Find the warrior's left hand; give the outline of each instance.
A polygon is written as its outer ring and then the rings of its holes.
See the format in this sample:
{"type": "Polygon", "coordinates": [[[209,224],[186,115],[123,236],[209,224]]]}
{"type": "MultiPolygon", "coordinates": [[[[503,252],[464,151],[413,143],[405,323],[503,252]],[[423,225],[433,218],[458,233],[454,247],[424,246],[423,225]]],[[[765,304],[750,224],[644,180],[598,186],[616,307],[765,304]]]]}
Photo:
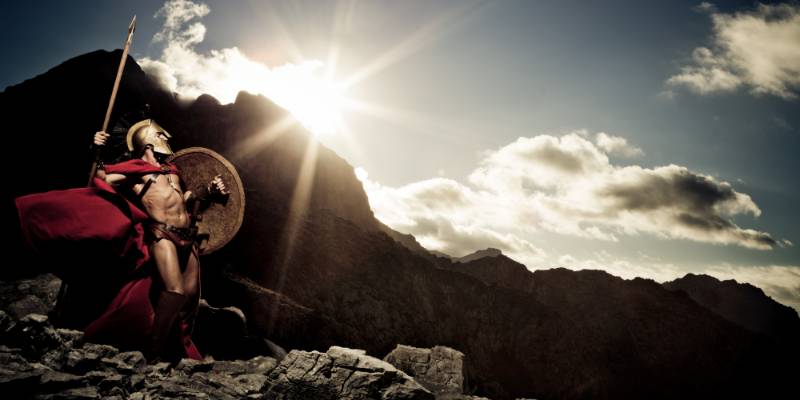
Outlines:
{"type": "Polygon", "coordinates": [[[221,177],[221,175],[217,175],[209,184],[209,193],[216,195],[225,196],[229,194],[229,192],[226,187],[224,182],[221,177]]]}

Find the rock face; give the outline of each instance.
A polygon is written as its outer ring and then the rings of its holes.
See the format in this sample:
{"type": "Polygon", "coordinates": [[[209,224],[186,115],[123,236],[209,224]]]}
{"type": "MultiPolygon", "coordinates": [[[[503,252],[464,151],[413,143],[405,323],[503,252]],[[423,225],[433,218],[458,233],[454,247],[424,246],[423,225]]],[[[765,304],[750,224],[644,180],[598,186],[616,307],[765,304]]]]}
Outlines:
{"type": "Polygon", "coordinates": [[[51,274],[43,274],[31,278],[14,281],[4,282],[0,281],[0,309],[5,310],[13,317],[18,319],[32,313],[41,314],[48,314],[54,306],[61,283],[61,281],[51,274]]]}
{"type": "MultiPolygon", "coordinates": [[[[150,103],[153,116],[174,136],[174,148],[201,146],[215,149],[235,164],[244,182],[248,205],[242,230],[226,248],[203,259],[203,292],[209,303],[217,307],[237,306],[248,316],[247,325],[285,347],[324,351],[335,345],[366,349],[367,355],[384,356],[399,343],[425,348],[442,344],[465,352],[468,391],[499,399],[534,397],[545,399],[626,398],[776,397],[792,383],[796,353],[703,307],[687,295],[646,280],[623,280],[599,271],[548,270],[532,273],[501,255],[456,264],[424,253],[407,237],[389,236],[374,219],[364,192],[350,165],[317,142],[298,125],[283,126],[287,113],[263,97],[242,93],[233,104],[221,105],[208,95],[185,104],[160,88],[129,59],[116,104],[116,114],[150,103]],[[227,279],[226,270],[243,278],[227,279]]],[[[0,112],[7,132],[26,132],[5,137],[7,149],[36,149],[37,160],[26,164],[26,174],[9,174],[0,199],[0,211],[5,221],[15,221],[14,197],[28,193],[83,186],[91,160],[87,147],[93,133],[101,124],[120,53],[96,52],[72,59],[40,76],[0,92],[0,112]]],[[[2,268],[2,275],[22,275],[45,269],[63,276],[74,272],[81,253],[69,255],[70,247],[53,260],[26,263],[25,268],[2,268]]],[[[16,255],[23,248],[21,235],[8,227],[7,254],[16,255]]],[[[7,171],[18,171],[19,165],[12,156],[0,160],[7,171]]],[[[21,302],[19,314],[39,306],[30,299],[21,302]]],[[[103,282],[88,282],[92,288],[103,288],[103,282]]],[[[167,390],[187,390],[167,385],[167,390]]]]}
{"type": "Polygon", "coordinates": [[[443,346],[436,346],[430,349],[424,349],[399,344],[393,351],[386,356],[384,360],[411,376],[426,388],[437,395],[455,395],[464,393],[464,354],[456,350],[443,346]]]}
{"type": "Polygon", "coordinates": [[[292,351],[280,362],[273,358],[260,356],[248,360],[234,361],[195,360],[183,359],[176,365],[161,363],[147,365],[141,352],[121,352],[110,346],[80,342],[81,332],[53,328],[45,315],[33,314],[17,320],[0,310],[0,391],[13,394],[17,398],[57,399],[101,399],[207,398],[222,399],[259,398],[272,399],[433,400],[433,395],[405,374],[386,362],[365,355],[363,351],[332,346],[327,353],[292,351]]]}
{"type": "Polygon", "coordinates": [[[285,360],[270,374],[271,385],[267,393],[267,398],[282,399],[323,399],[378,399],[393,400],[408,399],[433,400],[434,396],[407,375],[386,362],[367,356],[363,350],[355,350],[339,347],[331,347],[326,353],[297,351],[291,351],[285,360]]]}

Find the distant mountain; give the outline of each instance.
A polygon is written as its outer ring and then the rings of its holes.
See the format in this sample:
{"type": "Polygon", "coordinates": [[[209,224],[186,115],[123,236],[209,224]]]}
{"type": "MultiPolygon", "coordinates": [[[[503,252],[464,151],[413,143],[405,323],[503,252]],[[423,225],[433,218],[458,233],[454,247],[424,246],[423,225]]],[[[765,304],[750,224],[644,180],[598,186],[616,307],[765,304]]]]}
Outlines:
{"type": "MultiPolygon", "coordinates": [[[[150,103],[153,116],[174,136],[175,148],[204,145],[223,154],[238,168],[246,189],[247,207],[244,224],[237,237],[221,251],[203,258],[203,295],[212,306],[236,305],[246,313],[251,327],[285,348],[326,350],[331,344],[363,349],[381,358],[400,343],[418,347],[448,346],[466,353],[467,389],[498,399],[533,397],[542,399],[695,398],[774,398],[792,388],[797,353],[764,335],[745,328],[699,304],[683,291],[673,291],[646,279],[623,280],[600,271],[549,270],[532,272],[500,253],[459,262],[427,253],[411,236],[390,232],[372,216],[366,196],[350,165],[333,152],[318,143],[298,124],[281,129],[288,113],[264,97],[241,93],[233,104],[222,105],[209,95],[184,103],[157,85],[130,59],[120,91],[115,116],[150,103]]],[[[99,51],[74,58],[40,76],[0,92],[0,112],[5,124],[6,151],[16,154],[0,160],[7,174],[0,200],[4,220],[14,221],[13,198],[21,194],[85,185],[89,164],[88,144],[101,123],[120,53],[99,51]]],[[[28,264],[23,270],[2,269],[3,276],[32,273],[38,269],[81,268],[78,260],[62,258],[58,263],[28,264]]],[[[8,255],[22,247],[18,232],[9,232],[8,255]]]]}
{"type": "Polygon", "coordinates": [[[454,261],[461,263],[466,263],[471,261],[480,259],[485,258],[495,258],[503,254],[502,253],[501,250],[493,248],[486,248],[488,249],[480,250],[475,252],[459,258],[454,261]]]}
{"type": "Polygon", "coordinates": [[[746,283],[739,283],[733,280],[722,281],[706,275],[687,274],[683,277],[663,284],[669,290],[686,292],[694,301],[727,319],[753,331],[765,334],[787,346],[800,347],[800,319],[796,310],[790,307],[780,304],[765,294],[761,289],[746,283]]]}
{"type": "Polygon", "coordinates": [[[474,277],[488,285],[528,292],[533,291],[534,281],[533,274],[523,265],[507,257],[498,249],[488,248],[468,255],[460,258],[445,268],[449,270],[465,274],[474,277]]]}

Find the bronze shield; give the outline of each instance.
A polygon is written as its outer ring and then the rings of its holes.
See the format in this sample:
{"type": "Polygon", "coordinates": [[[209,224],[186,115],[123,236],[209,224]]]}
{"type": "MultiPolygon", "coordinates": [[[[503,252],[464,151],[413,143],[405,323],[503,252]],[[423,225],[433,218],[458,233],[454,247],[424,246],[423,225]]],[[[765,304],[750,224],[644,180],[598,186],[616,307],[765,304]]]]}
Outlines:
{"type": "Polygon", "coordinates": [[[244,189],[240,178],[234,166],[221,155],[209,149],[200,147],[191,147],[179,151],[169,157],[168,161],[177,165],[186,189],[196,193],[210,182],[215,176],[220,175],[226,187],[230,194],[224,204],[213,203],[198,217],[197,224],[199,233],[201,254],[209,254],[219,249],[229,242],[236,234],[241,226],[244,217],[245,199],[244,189]]]}

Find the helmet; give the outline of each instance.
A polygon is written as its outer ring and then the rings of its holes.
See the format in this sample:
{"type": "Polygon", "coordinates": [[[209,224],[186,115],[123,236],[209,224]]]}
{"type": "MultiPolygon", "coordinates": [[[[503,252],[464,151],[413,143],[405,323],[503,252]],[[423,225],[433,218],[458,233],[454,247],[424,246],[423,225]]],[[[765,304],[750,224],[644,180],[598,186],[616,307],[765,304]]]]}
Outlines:
{"type": "Polygon", "coordinates": [[[128,149],[136,158],[142,155],[147,147],[150,146],[154,152],[163,155],[171,155],[173,152],[167,142],[171,135],[152,119],[146,119],[136,123],[129,128],[127,135],[127,143],[128,149]]]}

